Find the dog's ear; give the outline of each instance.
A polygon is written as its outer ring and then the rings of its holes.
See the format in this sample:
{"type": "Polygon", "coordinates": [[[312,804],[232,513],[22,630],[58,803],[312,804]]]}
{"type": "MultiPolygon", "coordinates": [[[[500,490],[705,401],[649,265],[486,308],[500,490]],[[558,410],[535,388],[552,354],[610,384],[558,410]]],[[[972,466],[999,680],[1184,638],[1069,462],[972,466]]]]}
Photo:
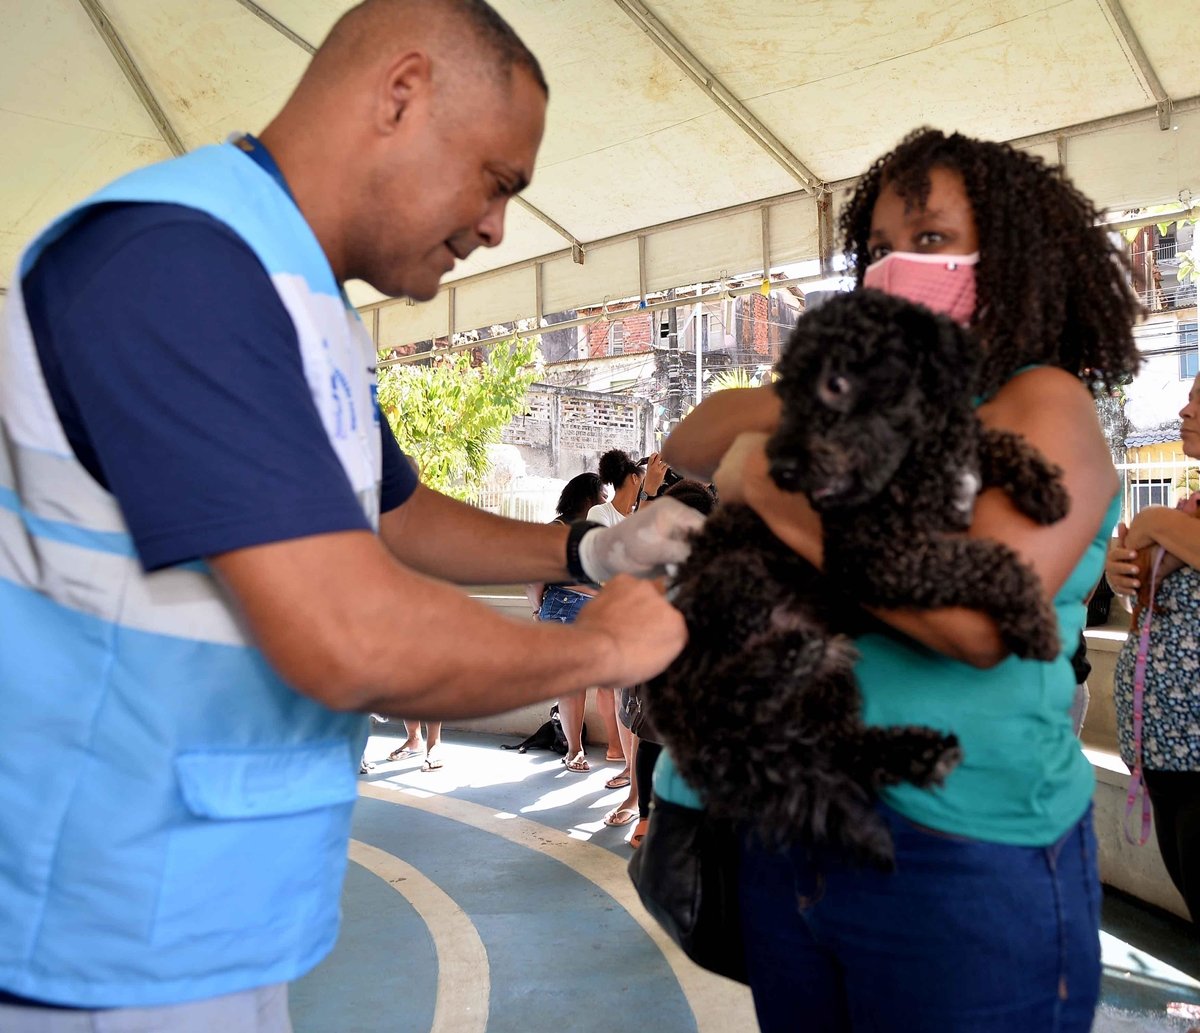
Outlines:
{"type": "Polygon", "coordinates": [[[918,356],[918,368],[922,389],[926,396],[944,405],[957,398],[969,398],[974,395],[980,366],[980,346],[974,335],[945,316],[917,309],[907,321],[918,356]]]}

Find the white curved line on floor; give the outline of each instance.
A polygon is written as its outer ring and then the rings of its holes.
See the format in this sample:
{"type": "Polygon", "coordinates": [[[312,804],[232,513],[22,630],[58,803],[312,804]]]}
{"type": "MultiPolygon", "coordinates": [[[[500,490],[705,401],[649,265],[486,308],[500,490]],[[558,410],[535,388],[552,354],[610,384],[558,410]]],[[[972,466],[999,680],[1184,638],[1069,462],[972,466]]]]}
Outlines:
{"type": "Polygon", "coordinates": [[[348,858],[387,882],[411,904],[427,927],[434,942],[437,960],[437,984],[435,1010],[430,1033],[485,1033],[489,1014],[490,972],[488,956],[475,926],[460,906],[428,877],[404,861],[374,846],[351,839],[348,858]]]}
{"type": "Polygon", "coordinates": [[[572,838],[563,832],[531,820],[507,814],[502,815],[492,808],[450,797],[412,791],[400,786],[384,788],[385,783],[359,783],[360,796],[418,809],[480,829],[560,861],[607,893],[640,925],[666,959],[692,1011],[698,1033],[727,1033],[731,1030],[757,1029],[751,994],[747,987],[707,972],[690,961],[644,909],[629,878],[624,860],[606,849],[572,838]]]}

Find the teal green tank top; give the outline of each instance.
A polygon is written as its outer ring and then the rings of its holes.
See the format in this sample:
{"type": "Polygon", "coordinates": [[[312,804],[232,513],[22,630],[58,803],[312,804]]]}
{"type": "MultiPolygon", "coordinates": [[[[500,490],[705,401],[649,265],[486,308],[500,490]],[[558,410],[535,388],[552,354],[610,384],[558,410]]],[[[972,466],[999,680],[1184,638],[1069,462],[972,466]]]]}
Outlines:
{"type": "Polygon", "coordinates": [[[916,823],[953,834],[996,843],[1033,846],[1053,844],[1084,813],[1094,790],[1094,775],[1071,726],[1068,713],[1076,686],[1070,662],[1086,620],[1085,598],[1102,574],[1107,546],[1120,511],[1120,496],[1111,501],[1097,534],[1053,601],[1064,651],[1052,662],[1025,661],[1012,657],[985,671],[947,658],[908,640],[880,634],[865,635],[855,642],[862,656],[855,669],[863,699],[865,722],[871,725],[924,725],[959,736],[964,758],[940,788],[920,789],[908,783],[887,789],[881,795],[890,806],[916,823]]]}

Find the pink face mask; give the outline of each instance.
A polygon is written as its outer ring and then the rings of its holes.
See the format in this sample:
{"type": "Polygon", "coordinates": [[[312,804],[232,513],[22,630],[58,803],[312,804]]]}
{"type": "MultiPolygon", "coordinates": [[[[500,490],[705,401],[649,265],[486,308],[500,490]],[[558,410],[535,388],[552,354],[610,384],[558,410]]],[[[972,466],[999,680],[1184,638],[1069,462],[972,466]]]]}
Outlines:
{"type": "Polygon", "coordinates": [[[863,286],[911,301],[943,314],[964,326],[970,322],[976,306],[975,267],[979,259],[978,252],[966,255],[929,254],[893,252],[867,267],[864,275],[863,286]]]}

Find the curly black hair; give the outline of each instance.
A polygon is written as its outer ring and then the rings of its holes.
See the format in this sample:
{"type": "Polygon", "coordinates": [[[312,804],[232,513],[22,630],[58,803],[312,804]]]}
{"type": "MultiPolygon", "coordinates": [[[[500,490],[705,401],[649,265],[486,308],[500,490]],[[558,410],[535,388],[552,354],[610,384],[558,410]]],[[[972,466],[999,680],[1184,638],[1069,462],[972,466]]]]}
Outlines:
{"type": "Polygon", "coordinates": [[[643,472],[628,453],[618,449],[612,449],[602,455],[599,462],[599,477],[604,484],[612,485],[615,489],[619,489],[632,474],[642,474],[643,472]]]}
{"type": "Polygon", "coordinates": [[[1097,224],[1097,209],[1055,168],[1048,167],[1041,159],[1004,144],[923,128],[910,133],[895,149],[876,160],[859,182],[839,221],[845,249],[859,288],[869,261],[868,240],[873,210],[883,186],[892,186],[907,204],[922,208],[930,191],[929,170],[938,166],[961,175],[978,231],[980,258],[977,268],[977,309],[971,326],[986,345],[981,390],[988,395],[1024,364],[1056,365],[1079,377],[1094,393],[1115,388],[1136,371],[1139,359],[1131,328],[1142,310],[1127,274],[1128,260],[1097,224]]]}

